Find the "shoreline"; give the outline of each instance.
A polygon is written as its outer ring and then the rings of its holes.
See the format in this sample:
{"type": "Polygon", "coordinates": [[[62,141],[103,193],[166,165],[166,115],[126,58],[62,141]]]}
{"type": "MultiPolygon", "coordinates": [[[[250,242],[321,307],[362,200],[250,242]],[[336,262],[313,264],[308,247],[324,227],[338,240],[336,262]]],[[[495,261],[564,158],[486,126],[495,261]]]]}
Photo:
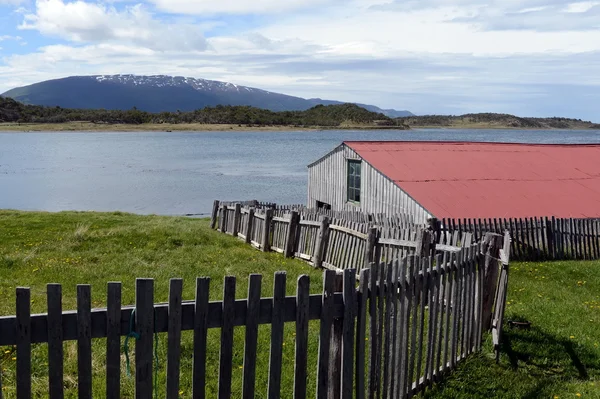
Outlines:
{"type": "Polygon", "coordinates": [[[65,123],[49,124],[51,123],[29,124],[0,123],[0,133],[57,132],[136,132],[226,132],[264,132],[283,131],[287,132],[298,131],[352,130],[410,130],[397,126],[367,126],[363,125],[327,126],[311,126],[307,127],[303,126],[280,125],[274,126],[253,126],[234,124],[207,124],[197,123],[175,124],[142,124],[138,125],[128,124],[99,124],[88,122],[71,122],[65,123]]]}
{"type": "Polygon", "coordinates": [[[556,128],[530,128],[507,126],[474,125],[448,126],[412,126],[408,129],[397,126],[371,126],[359,125],[329,126],[295,126],[287,125],[265,126],[254,126],[234,124],[205,124],[197,123],[175,124],[142,124],[138,125],[128,124],[100,124],[87,122],[52,123],[28,124],[0,123],[0,133],[33,133],[37,132],[52,133],[63,133],[67,132],[78,133],[90,132],[119,133],[154,132],[170,133],[175,132],[294,132],[305,131],[309,132],[333,130],[394,130],[398,131],[425,130],[499,130],[530,130],[534,131],[545,130],[574,130],[595,132],[600,132],[600,130],[582,126],[578,127],[556,128]]]}

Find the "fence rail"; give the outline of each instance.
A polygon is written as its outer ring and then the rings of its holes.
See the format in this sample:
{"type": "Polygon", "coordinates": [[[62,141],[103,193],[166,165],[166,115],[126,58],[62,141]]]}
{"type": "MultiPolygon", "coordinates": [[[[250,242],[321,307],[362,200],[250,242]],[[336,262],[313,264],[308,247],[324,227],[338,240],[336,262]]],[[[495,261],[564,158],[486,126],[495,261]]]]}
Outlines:
{"type": "Polygon", "coordinates": [[[247,299],[236,299],[236,277],[224,277],[223,300],[209,302],[210,278],[196,279],[196,298],[189,301],[182,300],[182,279],[170,279],[169,303],[154,303],[154,279],[136,279],[135,306],[121,306],[121,283],[108,283],[106,309],[91,309],[90,285],[77,286],[77,311],[62,311],[62,293],[60,284],[47,285],[48,313],[36,315],[30,314],[30,292],[28,288],[16,288],[16,315],[0,317],[0,345],[17,345],[16,390],[18,398],[30,398],[32,379],[31,349],[33,343],[47,343],[50,399],[61,398],[65,395],[63,341],[77,340],[79,398],[91,398],[92,344],[93,339],[106,339],[106,398],[121,397],[121,337],[135,335],[135,398],[150,399],[156,391],[153,371],[157,365],[153,353],[157,333],[167,335],[166,385],[159,388],[167,398],[178,398],[180,368],[182,331],[193,330],[193,398],[205,398],[205,383],[211,376],[206,374],[208,329],[220,328],[220,345],[218,387],[218,398],[230,398],[232,391],[232,365],[234,329],[245,328],[244,377],[238,390],[246,398],[253,398],[256,384],[254,371],[261,353],[257,353],[258,325],[270,324],[270,337],[268,398],[281,397],[282,372],[294,366],[294,398],[307,398],[307,374],[315,373],[317,398],[408,398],[424,390],[471,353],[480,349],[484,321],[485,257],[480,255],[480,245],[472,245],[455,252],[447,252],[431,257],[410,256],[393,262],[376,264],[361,270],[357,289],[354,269],[345,269],[341,275],[329,270],[324,270],[322,294],[310,294],[308,275],[297,278],[295,296],[286,296],[286,273],[275,273],[273,297],[261,298],[261,275],[250,275],[247,299]],[[313,370],[307,369],[309,325],[310,320],[319,322],[318,366],[313,370]],[[284,323],[295,324],[295,353],[292,366],[282,355],[284,323]]]}
{"type": "Polygon", "coordinates": [[[532,217],[530,218],[506,219],[443,219],[439,227],[440,231],[448,234],[469,232],[473,234],[475,240],[479,241],[486,232],[501,234],[505,231],[509,231],[512,238],[511,247],[511,255],[514,260],[565,260],[569,259],[580,260],[589,260],[600,259],[600,219],[569,219],[549,217],[532,217]]]}

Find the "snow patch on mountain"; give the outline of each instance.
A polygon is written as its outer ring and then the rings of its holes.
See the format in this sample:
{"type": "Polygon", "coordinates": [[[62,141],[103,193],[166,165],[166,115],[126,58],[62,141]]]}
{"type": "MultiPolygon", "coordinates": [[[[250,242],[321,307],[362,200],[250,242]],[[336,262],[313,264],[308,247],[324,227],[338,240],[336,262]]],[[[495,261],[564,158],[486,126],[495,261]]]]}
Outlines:
{"type": "Polygon", "coordinates": [[[106,82],[137,86],[170,87],[181,87],[188,86],[200,91],[215,92],[239,92],[243,90],[247,92],[259,92],[268,93],[266,91],[254,88],[242,86],[227,82],[178,76],[156,75],[147,76],[126,74],[124,75],[120,74],[118,75],[104,75],[92,76],[99,82],[106,82]]]}

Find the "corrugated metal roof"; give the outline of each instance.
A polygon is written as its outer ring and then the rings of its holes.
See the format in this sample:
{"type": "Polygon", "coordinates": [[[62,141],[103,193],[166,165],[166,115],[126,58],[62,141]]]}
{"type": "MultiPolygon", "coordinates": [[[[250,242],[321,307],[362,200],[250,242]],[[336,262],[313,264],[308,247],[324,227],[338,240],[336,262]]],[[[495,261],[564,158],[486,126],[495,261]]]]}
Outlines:
{"type": "Polygon", "coordinates": [[[548,216],[565,217],[600,217],[600,145],[570,145],[450,142],[344,142],[367,162],[394,182],[432,214],[439,218],[476,218],[548,216]]]}

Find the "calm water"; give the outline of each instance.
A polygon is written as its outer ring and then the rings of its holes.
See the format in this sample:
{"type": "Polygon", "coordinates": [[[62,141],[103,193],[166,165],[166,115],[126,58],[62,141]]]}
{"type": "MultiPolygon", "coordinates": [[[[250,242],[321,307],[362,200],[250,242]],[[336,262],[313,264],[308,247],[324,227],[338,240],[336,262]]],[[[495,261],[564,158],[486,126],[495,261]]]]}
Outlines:
{"type": "Polygon", "coordinates": [[[438,130],[384,131],[262,132],[130,133],[0,133],[0,208],[55,211],[70,210],[124,211],[146,214],[154,213],[171,215],[210,212],[213,199],[254,199],[284,203],[305,203],[307,172],[306,165],[324,155],[344,140],[453,140],[546,143],[600,143],[600,131],[438,130]]]}

